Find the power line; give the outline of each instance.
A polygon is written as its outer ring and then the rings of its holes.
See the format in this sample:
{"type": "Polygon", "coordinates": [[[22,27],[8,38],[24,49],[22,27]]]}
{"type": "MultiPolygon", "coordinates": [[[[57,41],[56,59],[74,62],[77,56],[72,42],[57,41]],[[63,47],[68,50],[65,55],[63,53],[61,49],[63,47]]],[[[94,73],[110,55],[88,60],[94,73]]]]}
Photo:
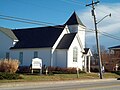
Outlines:
{"type": "MultiPolygon", "coordinates": [[[[25,23],[31,24],[40,25],[49,26],[49,24],[52,25],[56,25],[56,24],[45,22],[38,21],[29,19],[21,18],[12,16],[2,15],[0,13],[0,16],[3,16],[1,17],[0,18],[1,19],[13,21],[25,23]]],[[[99,32],[101,31],[97,32],[103,35],[113,39],[118,40],[120,41],[119,37],[116,36],[105,32],[99,32]]],[[[92,33],[96,32],[92,29],[88,29],[90,30],[86,30],[86,32],[94,32],[92,33]]],[[[62,28],[58,26],[59,27],[54,27],[57,28],[62,28]]],[[[81,31],[82,31],[82,30],[81,29],[81,31]]]]}
{"type": "MultiPolygon", "coordinates": [[[[119,12],[114,9],[112,9],[114,8],[110,6],[110,10],[111,9],[117,14],[119,14],[115,16],[120,18],[119,13],[119,12]]],[[[107,12],[102,9],[98,7],[97,9],[96,7],[96,9],[105,14],[107,14],[105,13],[107,12]]],[[[111,12],[110,11],[110,13],[111,13],[111,12]]]]}
{"type": "MultiPolygon", "coordinates": [[[[57,11],[57,13],[63,12],[63,10],[62,12],[59,8],[59,10],[56,8],[53,9],[53,8],[46,6],[48,5],[43,5],[39,3],[40,4],[36,3],[38,4],[30,2],[26,2],[27,0],[22,1],[24,0],[14,0],[14,2],[18,2],[26,5],[30,4],[28,5],[36,7],[38,8],[42,8],[41,7],[48,10],[48,9],[53,11],[57,11]],[[60,12],[58,12],[58,11],[59,11],[60,12]]],[[[30,1],[31,0],[29,0],[29,1],[30,1]]],[[[64,12],[64,13],[65,13],[66,12],[64,12]]]]}
{"type": "Polygon", "coordinates": [[[0,17],[0,19],[4,19],[4,20],[16,21],[16,22],[21,22],[21,23],[28,23],[28,24],[43,25],[43,26],[50,26],[55,28],[63,28],[63,27],[61,27],[61,25],[57,25],[53,23],[48,23],[48,22],[41,22],[41,21],[31,20],[31,19],[19,18],[19,17],[14,17],[14,16],[6,16],[6,15],[0,15],[0,16],[2,16],[2,17],[0,17]],[[57,27],[54,27],[54,26],[57,26],[57,27]],[[52,25],[52,26],[51,26],[52,25]],[[54,26],[53,26],[54,25],[54,26]]]}
{"type": "MultiPolygon", "coordinates": [[[[102,35],[110,38],[115,40],[120,41],[120,37],[107,33],[106,32],[98,31],[98,33],[102,35]]],[[[88,32],[95,33],[95,30],[91,29],[89,29],[85,31],[88,32]]],[[[82,29],[82,31],[83,31],[83,30],[82,29]]]]}
{"type": "Polygon", "coordinates": [[[60,0],[62,1],[74,4],[79,5],[84,5],[85,7],[85,3],[76,1],[74,0],[69,1],[71,0],[67,1],[69,0],[60,0]]]}
{"type": "Polygon", "coordinates": [[[85,5],[87,4],[79,1],[73,0],[71,0],[71,2],[76,3],[83,5],[85,5]]]}
{"type": "MultiPolygon", "coordinates": [[[[0,18],[0,19],[9,20],[19,22],[31,24],[40,25],[48,26],[49,25],[54,25],[56,24],[45,22],[39,21],[27,19],[23,18],[15,17],[11,16],[3,15],[0,14],[0,16],[3,16],[1,17],[0,18]],[[16,19],[17,19],[17,20],[16,21],[16,19]],[[21,20],[18,20],[19,19],[21,20]]],[[[107,32],[98,32],[103,35],[111,38],[117,40],[119,40],[119,38],[114,35],[106,33],[107,32]]],[[[85,4],[82,2],[80,2],[72,0],[73,1],[69,1],[69,2],[80,5],[80,4],[83,5],[85,4]]],[[[100,11],[104,11],[102,10],[98,8],[100,11]]],[[[93,32],[91,31],[85,31],[88,32],[93,32]]],[[[88,0],[85,1],[88,2],[88,0]]],[[[64,1],[66,0],[61,0],[64,1]]],[[[30,2],[29,4],[31,4],[30,2]]],[[[35,5],[34,3],[33,5],[35,5]]],[[[104,13],[106,13],[105,11],[104,13]]],[[[60,26],[60,28],[61,28],[61,27],[60,26]]]]}
{"type": "Polygon", "coordinates": [[[0,19],[8,20],[13,21],[25,23],[38,25],[43,25],[48,26],[46,24],[42,24],[33,22],[20,20],[13,19],[5,17],[0,17],[0,19]]]}
{"type": "Polygon", "coordinates": [[[12,20],[13,19],[15,19],[25,21],[32,22],[34,25],[34,23],[37,24],[45,24],[54,25],[56,24],[46,22],[34,20],[28,19],[17,17],[5,15],[0,14],[1,17],[4,18],[8,18],[12,20]]]}
{"type": "Polygon", "coordinates": [[[100,32],[99,30],[99,33],[110,38],[120,41],[120,38],[117,37],[113,35],[109,34],[105,32],[100,32]]]}
{"type": "MultiPolygon", "coordinates": [[[[73,0],[71,1],[65,1],[68,2],[79,5],[82,4],[80,5],[85,5],[85,3],[73,0]]],[[[103,10],[98,7],[97,10],[99,10],[101,12],[106,14],[106,11],[103,10]]],[[[114,10],[113,7],[110,7],[113,11],[117,13],[118,15],[119,14],[118,11],[114,10]]],[[[86,0],[86,4],[88,1],[90,0],[86,0]]],[[[120,17],[119,15],[115,16],[118,17],[120,17]]],[[[61,0],[64,1],[66,0],[61,0]]],[[[91,7],[90,5],[89,7],[91,7]]]]}
{"type": "Polygon", "coordinates": [[[87,4],[89,0],[86,0],[86,2],[87,4]]]}
{"type": "MultiPolygon", "coordinates": [[[[110,38],[115,40],[120,41],[120,37],[107,33],[106,32],[98,31],[99,34],[110,38]]],[[[86,28],[88,29],[84,31],[86,32],[95,33],[95,30],[91,29],[86,28]]],[[[85,30],[81,30],[79,31],[83,31],[85,30]]]]}
{"type": "MultiPolygon", "coordinates": [[[[84,5],[85,6],[85,4],[90,0],[86,0],[86,3],[80,2],[81,1],[71,0],[71,1],[70,0],[68,1],[68,0],[60,0],[66,2],[72,3],[77,5],[84,5]]],[[[42,7],[42,6],[38,5],[38,4],[34,4],[29,2],[25,2],[25,1],[19,1],[20,3],[27,3],[27,4],[31,4],[32,6],[42,7]]],[[[99,8],[96,8],[102,12],[106,14],[107,13],[99,8]]],[[[50,8],[46,6],[43,6],[43,7],[45,7],[45,8],[50,8]]],[[[58,11],[57,8],[56,11],[58,11]]],[[[119,13],[116,11],[116,13],[119,13]]],[[[117,16],[117,17],[120,17],[120,16],[117,16]]],[[[62,13],[63,11],[61,11],[62,13]]],[[[88,6],[91,7],[91,6],[88,6]]],[[[112,8],[112,7],[109,7],[112,8]]],[[[17,1],[18,2],[18,1],[17,1]]],[[[51,8],[52,9],[52,8],[51,8]]],[[[54,8],[55,9],[55,8],[54,8]]],[[[59,10],[60,11],[60,10],[59,10]]],[[[115,10],[114,11],[115,11],[115,10]]]]}

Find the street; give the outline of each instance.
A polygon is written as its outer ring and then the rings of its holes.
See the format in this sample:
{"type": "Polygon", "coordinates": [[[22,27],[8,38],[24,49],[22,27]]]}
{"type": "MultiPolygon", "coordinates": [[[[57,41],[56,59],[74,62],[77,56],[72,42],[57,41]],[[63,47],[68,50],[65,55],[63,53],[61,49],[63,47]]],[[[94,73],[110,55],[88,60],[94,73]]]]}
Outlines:
{"type": "Polygon", "coordinates": [[[90,80],[86,81],[61,81],[55,82],[57,81],[53,82],[55,81],[47,82],[47,83],[45,82],[41,83],[43,82],[38,83],[40,82],[36,83],[38,82],[32,83],[34,82],[30,83],[25,83],[25,82],[22,84],[15,84],[8,86],[10,85],[3,86],[1,87],[0,85],[0,90],[120,90],[120,80],[100,80],[94,81],[96,80],[91,81],[90,80]]]}

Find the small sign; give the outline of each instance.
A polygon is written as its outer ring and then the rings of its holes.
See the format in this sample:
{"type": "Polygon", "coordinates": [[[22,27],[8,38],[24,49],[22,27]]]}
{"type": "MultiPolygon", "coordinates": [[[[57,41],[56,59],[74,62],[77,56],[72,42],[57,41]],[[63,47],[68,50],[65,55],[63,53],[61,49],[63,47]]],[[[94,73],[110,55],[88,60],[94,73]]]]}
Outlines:
{"type": "Polygon", "coordinates": [[[32,69],[42,69],[42,60],[38,58],[34,58],[33,60],[32,58],[32,69]]]}

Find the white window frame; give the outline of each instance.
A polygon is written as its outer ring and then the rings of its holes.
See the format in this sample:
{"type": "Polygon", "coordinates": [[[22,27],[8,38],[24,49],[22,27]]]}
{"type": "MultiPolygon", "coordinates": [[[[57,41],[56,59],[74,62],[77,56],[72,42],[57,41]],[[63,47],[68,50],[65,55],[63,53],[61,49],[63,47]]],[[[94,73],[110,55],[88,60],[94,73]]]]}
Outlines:
{"type": "Polygon", "coordinates": [[[20,64],[23,64],[23,52],[19,52],[19,58],[20,64]]]}
{"type": "Polygon", "coordinates": [[[75,47],[73,49],[73,62],[77,62],[78,60],[78,49],[79,48],[75,47]]]}
{"type": "Polygon", "coordinates": [[[34,51],[34,58],[38,58],[38,51],[34,51]]]}
{"type": "Polygon", "coordinates": [[[6,52],[6,59],[10,59],[10,53],[8,52],[6,52]]]}

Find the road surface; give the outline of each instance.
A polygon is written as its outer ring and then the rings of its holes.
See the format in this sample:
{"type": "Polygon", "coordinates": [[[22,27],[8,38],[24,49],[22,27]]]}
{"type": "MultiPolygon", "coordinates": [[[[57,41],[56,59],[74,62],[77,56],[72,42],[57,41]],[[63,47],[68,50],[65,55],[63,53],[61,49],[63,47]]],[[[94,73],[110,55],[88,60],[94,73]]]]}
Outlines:
{"type": "Polygon", "coordinates": [[[25,83],[24,81],[24,83],[20,83],[16,84],[15,82],[13,85],[13,83],[9,85],[4,85],[0,86],[0,90],[120,90],[120,80],[87,80],[89,81],[85,80],[87,81],[61,81],[55,82],[57,81],[53,82],[55,81],[51,82],[36,82],[32,83],[34,82],[29,83],[25,83]]]}

